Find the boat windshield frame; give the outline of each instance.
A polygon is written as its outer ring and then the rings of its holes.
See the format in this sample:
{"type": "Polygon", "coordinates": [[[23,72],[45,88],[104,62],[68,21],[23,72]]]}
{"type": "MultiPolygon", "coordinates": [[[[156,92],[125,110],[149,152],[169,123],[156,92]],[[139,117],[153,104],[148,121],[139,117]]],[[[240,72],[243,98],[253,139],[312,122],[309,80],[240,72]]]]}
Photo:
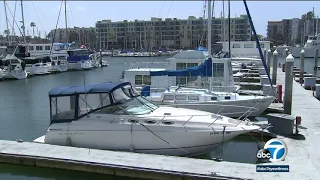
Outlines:
{"type": "Polygon", "coordinates": [[[59,95],[49,96],[50,108],[50,124],[71,122],[76,121],[88,115],[108,107],[117,106],[123,110],[127,115],[141,115],[148,114],[160,107],[143,97],[130,85],[126,85],[115,89],[112,92],[76,93],[68,95],[59,95]],[[89,109],[86,107],[85,113],[81,113],[81,108],[84,108],[79,104],[82,103],[89,104],[88,107],[92,108],[89,103],[91,102],[82,97],[87,97],[91,95],[99,95],[100,98],[103,96],[109,100],[107,104],[101,106],[103,99],[100,99],[100,104],[95,108],[89,109]],[[69,102],[71,107],[67,107],[65,111],[61,111],[58,106],[66,106],[69,102]],[[67,98],[66,102],[59,104],[58,102],[58,98],[67,98]],[[58,117],[63,113],[69,113],[68,118],[62,117],[64,118],[58,117]],[[140,110],[144,110],[145,111],[140,111],[137,113],[131,111],[133,110],[140,110]],[[120,91],[121,96],[115,97],[120,91]]]}

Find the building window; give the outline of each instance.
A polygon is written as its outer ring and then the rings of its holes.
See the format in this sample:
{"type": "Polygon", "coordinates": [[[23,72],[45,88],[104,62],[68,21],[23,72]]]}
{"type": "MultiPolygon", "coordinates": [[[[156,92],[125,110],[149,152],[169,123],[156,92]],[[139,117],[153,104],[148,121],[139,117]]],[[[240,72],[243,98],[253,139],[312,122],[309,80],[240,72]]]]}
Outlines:
{"type": "Polygon", "coordinates": [[[151,85],[151,76],[149,75],[135,75],[135,84],[138,85],[143,85],[141,84],[147,85],[151,85]]]}
{"type": "Polygon", "coordinates": [[[50,50],[51,49],[50,46],[45,46],[45,50],[50,50]]]}
{"type": "Polygon", "coordinates": [[[244,44],[244,48],[254,48],[254,44],[244,44]]]}
{"type": "Polygon", "coordinates": [[[29,50],[33,51],[34,50],[34,46],[29,46],[29,48],[28,46],[29,50]]]}
{"type": "Polygon", "coordinates": [[[42,50],[42,46],[36,46],[36,50],[42,50]]]}

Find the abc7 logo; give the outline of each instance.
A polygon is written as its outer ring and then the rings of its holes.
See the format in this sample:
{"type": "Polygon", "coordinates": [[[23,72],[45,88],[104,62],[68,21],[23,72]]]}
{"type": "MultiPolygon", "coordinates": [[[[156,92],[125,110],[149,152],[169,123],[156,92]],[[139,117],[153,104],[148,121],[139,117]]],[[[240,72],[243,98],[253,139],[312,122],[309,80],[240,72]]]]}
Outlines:
{"type": "Polygon", "coordinates": [[[257,158],[261,161],[263,162],[267,162],[270,161],[271,156],[271,152],[270,154],[269,150],[265,149],[260,149],[257,154],[257,158]]]}

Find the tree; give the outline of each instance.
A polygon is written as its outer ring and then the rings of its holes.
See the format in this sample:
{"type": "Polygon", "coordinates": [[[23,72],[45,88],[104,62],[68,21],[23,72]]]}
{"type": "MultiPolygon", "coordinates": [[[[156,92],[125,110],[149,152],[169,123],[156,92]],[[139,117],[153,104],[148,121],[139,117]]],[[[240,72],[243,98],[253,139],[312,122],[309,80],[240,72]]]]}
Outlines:
{"type": "Polygon", "coordinates": [[[69,38],[70,42],[77,42],[78,33],[74,32],[70,32],[69,34],[69,38]]]}
{"type": "Polygon", "coordinates": [[[315,18],[315,16],[313,12],[314,11],[311,11],[307,12],[308,13],[302,15],[301,19],[304,20],[311,20],[315,18]]]}
{"type": "Polygon", "coordinates": [[[272,37],[274,38],[272,38],[275,44],[276,45],[280,45],[284,44],[285,40],[285,39],[282,33],[278,32],[272,37]]]}

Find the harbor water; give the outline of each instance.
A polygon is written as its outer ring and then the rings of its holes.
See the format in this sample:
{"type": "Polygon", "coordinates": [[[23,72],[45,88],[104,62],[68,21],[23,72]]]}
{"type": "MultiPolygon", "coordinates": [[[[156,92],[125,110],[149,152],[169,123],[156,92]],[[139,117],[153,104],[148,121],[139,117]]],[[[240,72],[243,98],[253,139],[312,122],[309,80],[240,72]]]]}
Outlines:
{"type": "MultiPolygon", "coordinates": [[[[98,83],[109,81],[116,81],[120,79],[122,71],[130,68],[145,67],[152,67],[163,68],[168,62],[165,57],[143,58],[105,57],[109,64],[108,67],[92,69],[85,71],[77,71],[31,77],[24,80],[12,80],[0,81],[0,139],[5,140],[14,140],[21,139],[25,141],[31,141],[40,136],[44,135],[49,125],[49,106],[48,91],[55,87],[98,83]]],[[[87,173],[83,173],[67,171],[28,167],[0,164],[0,179],[13,180],[19,179],[23,180],[34,179],[122,179],[117,177],[87,173]]],[[[224,144],[223,149],[223,154],[221,154],[221,149],[217,149],[210,154],[199,157],[207,159],[218,158],[222,158],[227,161],[250,163],[256,163],[257,141],[262,140],[249,136],[242,136],[224,144]]],[[[313,73],[314,59],[305,59],[305,70],[309,73],[313,73]]],[[[299,68],[299,59],[295,59],[295,65],[299,68]]],[[[279,58],[279,63],[284,63],[284,58],[279,58]]]]}

